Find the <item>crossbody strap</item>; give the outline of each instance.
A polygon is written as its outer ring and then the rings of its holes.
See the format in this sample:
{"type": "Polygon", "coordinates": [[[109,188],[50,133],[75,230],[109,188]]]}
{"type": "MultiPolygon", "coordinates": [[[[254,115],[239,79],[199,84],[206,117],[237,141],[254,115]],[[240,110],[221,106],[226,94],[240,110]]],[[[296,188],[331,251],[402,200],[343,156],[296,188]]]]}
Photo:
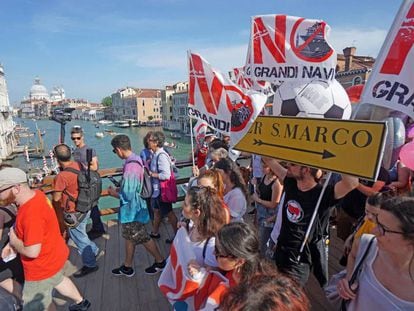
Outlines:
{"type": "Polygon", "coordinates": [[[354,270],[352,275],[349,281],[350,286],[356,282],[362,270],[362,266],[369,252],[375,238],[375,236],[371,237],[366,248],[365,249],[363,255],[361,256],[359,261],[355,269],[354,270]]]}

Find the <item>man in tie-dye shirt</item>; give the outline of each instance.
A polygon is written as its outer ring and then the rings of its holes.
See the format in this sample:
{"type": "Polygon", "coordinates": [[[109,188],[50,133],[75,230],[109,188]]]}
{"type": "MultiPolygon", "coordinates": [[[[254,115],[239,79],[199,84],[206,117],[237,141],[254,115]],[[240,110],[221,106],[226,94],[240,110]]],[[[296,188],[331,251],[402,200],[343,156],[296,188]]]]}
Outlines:
{"type": "Polygon", "coordinates": [[[122,227],[122,235],[125,240],[126,257],[124,263],[118,268],[112,270],[112,274],[120,276],[123,275],[131,278],[135,273],[133,266],[133,261],[136,244],[142,244],[149,253],[154,257],[155,261],[153,265],[144,270],[148,274],[154,274],[162,270],[165,265],[165,260],[161,255],[155,242],[151,238],[145,228],[145,224],[149,222],[149,214],[145,200],[141,198],[140,193],[141,193],[143,176],[143,164],[141,158],[132,151],[129,137],[126,135],[117,135],[112,139],[111,144],[113,148],[113,152],[120,158],[125,160],[123,167],[123,178],[119,188],[114,188],[110,186],[108,189],[108,195],[120,198],[120,207],[118,217],[122,227]]]}

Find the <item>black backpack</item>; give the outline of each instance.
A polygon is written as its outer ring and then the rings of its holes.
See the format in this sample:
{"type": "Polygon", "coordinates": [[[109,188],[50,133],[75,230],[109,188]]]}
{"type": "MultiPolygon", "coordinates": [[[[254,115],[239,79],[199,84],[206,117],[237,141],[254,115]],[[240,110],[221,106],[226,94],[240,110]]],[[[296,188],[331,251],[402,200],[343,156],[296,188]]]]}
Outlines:
{"type": "Polygon", "coordinates": [[[152,197],[153,191],[153,187],[151,177],[148,168],[139,161],[137,160],[132,160],[127,162],[126,163],[126,164],[131,163],[136,163],[140,165],[143,169],[143,174],[142,187],[140,195],[142,199],[148,199],[152,197]]]}
{"type": "Polygon", "coordinates": [[[72,202],[75,202],[77,212],[85,213],[91,210],[93,207],[98,205],[98,201],[100,197],[102,189],[102,181],[100,176],[97,171],[88,170],[84,169],[83,165],[79,163],[80,171],[70,167],[66,167],[63,171],[68,171],[77,174],[78,194],[77,200],[65,191],[64,192],[72,202]]]}

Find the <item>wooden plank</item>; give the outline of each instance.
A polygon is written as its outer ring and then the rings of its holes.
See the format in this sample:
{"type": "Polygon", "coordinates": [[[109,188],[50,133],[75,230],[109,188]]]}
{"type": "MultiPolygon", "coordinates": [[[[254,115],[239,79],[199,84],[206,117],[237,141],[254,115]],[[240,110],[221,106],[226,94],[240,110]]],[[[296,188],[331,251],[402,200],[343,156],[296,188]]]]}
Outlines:
{"type": "Polygon", "coordinates": [[[120,242],[119,234],[120,228],[117,222],[109,219],[108,224],[108,230],[107,230],[109,237],[106,244],[106,250],[105,255],[104,266],[101,270],[103,274],[102,288],[100,297],[101,301],[101,311],[108,311],[119,310],[119,303],[121,298],[125,299],[126,297],[121,297],[120,286],[120,278],[113,276],[111,272],[114,268],[119,266],[122,262],[120,255],[120,250],[119,246],[120,242]]]}

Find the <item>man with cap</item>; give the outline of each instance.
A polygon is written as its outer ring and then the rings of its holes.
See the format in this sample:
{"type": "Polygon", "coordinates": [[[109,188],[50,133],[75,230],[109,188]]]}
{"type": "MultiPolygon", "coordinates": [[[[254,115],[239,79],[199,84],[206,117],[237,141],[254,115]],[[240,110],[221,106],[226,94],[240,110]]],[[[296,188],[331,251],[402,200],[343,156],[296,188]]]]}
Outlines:
{"type": "Polygon", "coordinates": [[[23,290],[23,310],[45,310],[52,307],[52,293],[53,287],[61,294],[75,301],[68,310],[87,310],[91,305],[89,301],[83,298],[74,284],[70,279],[63,275],[63,268],[70,252],[60,233],[58,221],[51,203],[44,193],[39,190],[33,190],[28,187],[26,173],[17,168],[2,168],[0,172],[0,200],[8,204],[15,203],[18,208],[15,227],[10,229],[9,242],[2,251],[2,258],[10,258],[16,253],[20,253],[26,279],[23,290]]]}
{"type": "MultiPolygon", "coordinates": [[[[71,138],[76,147],[76,148],[73,152],[73,157],[75,161],[81,163],[86,170],[88,168],[87,155],[87,149],[92,149],[92,160],[90,164],[90,169],[96,171],[98,170],[98,158],[95,150],[87,145],[84,140],[84,134],[83,129],[79,126],[74,126],[71,130],[71,138]]],[[[88,233],[89,239],[93,240],[101,236],[105,233],[104,227],[102,223],[98,206],[94,206],[91,210],[90,217],[92,221],[92,228],[88,233]]]]}

